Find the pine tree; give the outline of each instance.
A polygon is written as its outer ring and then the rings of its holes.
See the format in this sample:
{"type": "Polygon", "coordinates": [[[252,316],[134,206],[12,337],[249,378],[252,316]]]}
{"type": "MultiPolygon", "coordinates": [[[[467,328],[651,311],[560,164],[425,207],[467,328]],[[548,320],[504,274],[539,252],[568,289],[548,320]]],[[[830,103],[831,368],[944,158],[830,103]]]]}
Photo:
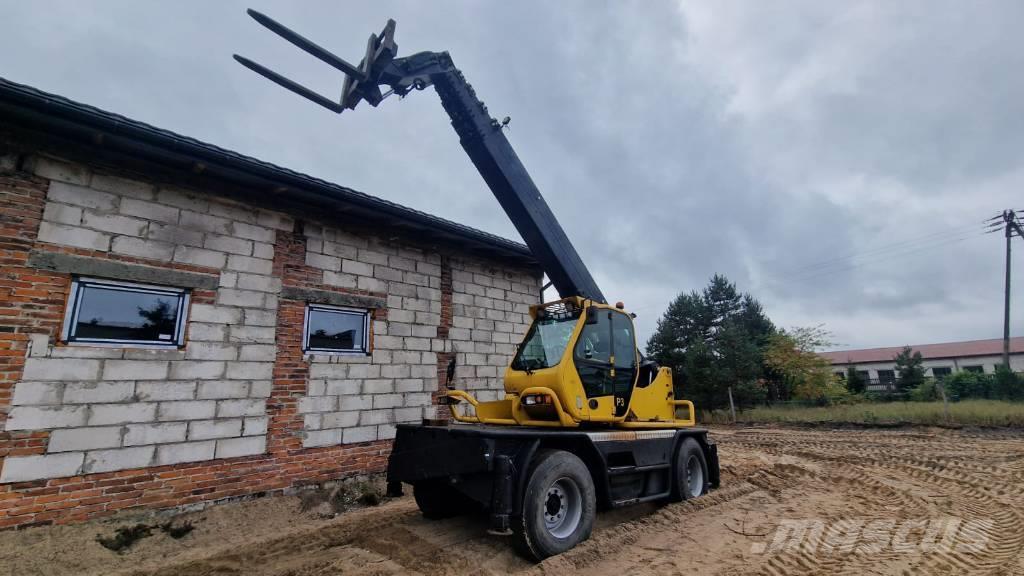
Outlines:
{"type": "Polygon", "coordinates": [[[918,351],[913,351],[911,347],[907,346],[899,353],[895,357],[895,367],[898,378],[897,384],[900,390],[904,391],[918,387],[924,382],[925,372],[922,365],[923,361],[922,354],[918,351]]]}
{"type": "Polygon", "coordinates": [[[707,408],[720,407],[728,404],[728,388],[732,386],[735,400],[743,406],[763,399],[765,389],[758,383],[764,374],[762,350],[775,329],[756,299],[747,294],[740,293],[726,277],[716,274],[701,292],[682,293],[671,302],[646,347],[647,354],[660,364],[672,368],[678,397],[686,397],[707,408]]]}
{"type": "Polygon", "coordinates": [[[846,386],[848,391],[852,394],[859,394],[865,392],[867,384],[855,366],[851,365],[847,367],[846,380],[846,386]]]}

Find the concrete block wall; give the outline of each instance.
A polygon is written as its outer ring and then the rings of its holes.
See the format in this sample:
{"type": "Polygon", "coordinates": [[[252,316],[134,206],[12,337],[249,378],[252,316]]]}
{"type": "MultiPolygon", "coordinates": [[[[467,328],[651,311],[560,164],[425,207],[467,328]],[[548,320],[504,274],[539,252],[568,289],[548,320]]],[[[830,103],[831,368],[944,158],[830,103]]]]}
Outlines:
{"type": "Polygon", "coordinates": [[[7,458],[0,475],[0,482],[22,481],[263,453],[266,445],[266,398],[270,395],[275,351],[274,329],[280,280],[271,275],[276,230],[292,228],[291,218],[210,196],[99,173],[46,158],[34,160],[34,173],[50,177],[37,239],[41,250],[67,251],[99,259],[122,258],[145,265],[204,272],[217,276],[217,289],[194,291],[188,327],[188,346],[179,350],[62,345],[57,334],[34,338],[20,381],[15,386],[5,426],[6,431],[49,430],[51,435],[45,453],[7,458]]]}
{"type": "Polygon", "coordinates": [[[540,279],[526,272],[503,268],[470,259],[448,258],[437,252],[390,243],[378,237],[348,233],[328,226],[306,226],[306,264],[321,273],[324,285],[386,294],[386,320],[373,321],[373,354],[367,357],[312,355],[307,396],[300,400],[299,410],[304,416],[304,447],[394,438],[394,424],[434,417],[433,395],[438,391],[438,372],[446,367],[447,354],[456,353],[458,386],[472,390],[480,399],[491,400],[503,396],[502,375],[529,323],[528,305],[539,301],[540,279]]]}
{"type": "Polygon", "coordinates": [[[432,402],[449,357],[458,359],[457,382],[487,399],[500,396],[502,373],[528,323],[525,307],[540,298],[538,273],[462,254],[457,248],[440,249],[370,231],[323,223],[295,222],[291,216],[230,201],[210,190],[187,190],[33,154],[0,168],[0,238],[7,249],[0,258],[8,274],[0,277],[0,312],[13,330],[0,332],[0,500],[0,527],[74,521],[109,514],[125,508],[178,506],[382,470],[396,425],[436,415],[432,402]],[[63,344],[58,338],[73,273],[32,264],[37,253],[66,256],[80,262],[144,267],[150,284],[181,285],[159,274],[192,274],[210,281],[193,288],[184,349],[146,349],[63,344]],[[301,354],[301,316],[308,299],[286,291],[290,286],[363,300],[372,315],[370,355],[301,354]]]}
{"type": "Polygon", "coordinates": [[[529,306],[540,301],[540,280],[520,271],[496,269],[484,262],[471,260],[453,260],[452,265],[452,327],[448,333],[457,363],[456,376],[461,386],[473,392],[481,400],[495,400],[503,397],[503,375],[530,323],[529,306]]]}

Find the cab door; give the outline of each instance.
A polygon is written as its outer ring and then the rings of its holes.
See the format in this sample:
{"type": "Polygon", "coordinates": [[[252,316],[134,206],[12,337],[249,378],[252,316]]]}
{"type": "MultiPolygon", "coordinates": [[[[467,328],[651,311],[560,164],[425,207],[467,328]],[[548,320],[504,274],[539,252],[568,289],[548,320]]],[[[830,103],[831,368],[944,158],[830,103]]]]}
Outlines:
{"type": "Polygon", "coordinates": [[[613,396],[614,415],[619,418],[626,414],[637,373],[635,341],[631,319],[625,313],[601,308],[589,308],[587,319],[574,348],[574,363],[588,399],[609,396],[613,396]]]}
{"type": "Polygon", "coordinates": [[[615,417],[625,416],[628,409],[631,396],[638,373],[637,360],[637,352],[633,325],[631,317],[621,312],[613,312],[611,318],[613,352],[612,363],[613,368],[612,377],[613,393],[615,397],[615,417]]]}

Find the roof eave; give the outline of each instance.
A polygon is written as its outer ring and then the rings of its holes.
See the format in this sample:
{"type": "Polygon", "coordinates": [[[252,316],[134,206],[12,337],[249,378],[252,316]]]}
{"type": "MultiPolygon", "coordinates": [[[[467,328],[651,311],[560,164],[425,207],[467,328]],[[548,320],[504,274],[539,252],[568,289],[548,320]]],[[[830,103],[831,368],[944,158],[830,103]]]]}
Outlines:
{"type": "Polygon", "coordinates": [[[303,207],[306,211],[327,208],[343,213],[355,212],[363,219],[437,241],[457,242],[463,248],[475,254],[506,259],[524,266],[536,266],[537,262],[525,245],[304,174],[161,129],[0,78],[0,122],[12,124],[14,128],[58,136],[66,145],[81,147],[82,152],[112,159],[128,158],[204,178],[216,178],[234,183],[245,189],[254,203],[271,202],[280,209],[303,207]]]}

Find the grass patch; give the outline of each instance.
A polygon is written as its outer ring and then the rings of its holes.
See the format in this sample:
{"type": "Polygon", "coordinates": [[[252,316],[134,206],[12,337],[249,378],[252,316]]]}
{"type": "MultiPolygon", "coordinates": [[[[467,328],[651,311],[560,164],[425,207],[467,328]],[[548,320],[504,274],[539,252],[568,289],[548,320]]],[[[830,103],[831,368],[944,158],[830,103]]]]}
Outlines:
{"type": "MultiPolygon", "coordinates": [[[[755,408],[736,413],[738,423],[854,424],[886,426],[907,424],[945,426],[983,426],[1024,428],[1024,403],[990,400],[978,400],[972,399],[949,404],[949,420],[946,419],[942,402],[908,402],[866,403],[820,407],[783,406],[755,408]]],[[[716,410],[702,413],[702,421],[717,424],[730,423],[729,411],[716,410]]]]}

